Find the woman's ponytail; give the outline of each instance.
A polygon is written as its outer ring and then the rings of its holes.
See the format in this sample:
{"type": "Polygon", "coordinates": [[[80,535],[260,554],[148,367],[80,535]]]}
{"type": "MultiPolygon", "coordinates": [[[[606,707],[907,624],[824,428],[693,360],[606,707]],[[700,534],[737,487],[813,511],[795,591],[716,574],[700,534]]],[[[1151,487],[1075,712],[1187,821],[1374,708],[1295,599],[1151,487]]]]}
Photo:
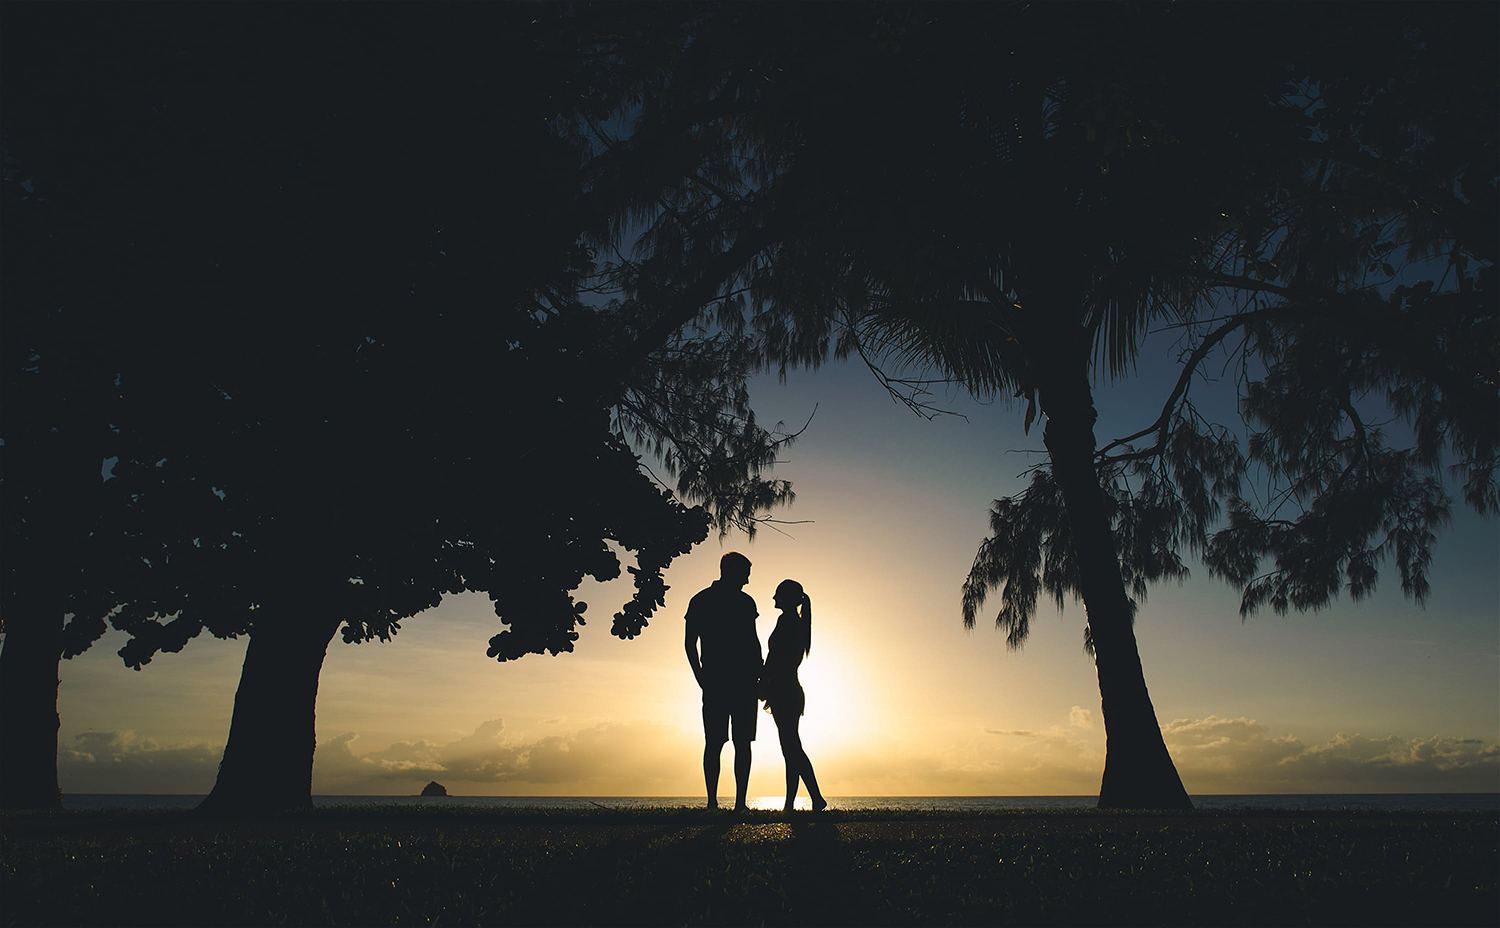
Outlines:
{"type": "Polygon", "coordinates": [[[804,656],[810,654],[811,624],[812,610],[810,598],[804,591],[801,604],[799,608],[803,634],[804,656]]]}

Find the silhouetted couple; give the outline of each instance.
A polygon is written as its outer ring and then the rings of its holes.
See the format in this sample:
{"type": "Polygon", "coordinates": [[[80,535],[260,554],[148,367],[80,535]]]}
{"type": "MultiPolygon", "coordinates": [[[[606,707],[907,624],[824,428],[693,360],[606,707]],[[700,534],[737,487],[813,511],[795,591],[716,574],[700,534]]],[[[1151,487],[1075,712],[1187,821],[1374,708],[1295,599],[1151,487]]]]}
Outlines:
{"type": "Polygon", "coordinates": [[[774,604],[780,611],[764,662],[756,626],[758,612],[754,600],[742,590],[750,578],[751,562],[743,555],[732,551],[721,558],[721,578],[691,599],[686,615],[685,646],[688,660],[702,692],[702,715],[705,738],[703,764],[709,809],[716,809],[722,745],[732,737],[735,746],[736,812],[744,812],[751,762],[751,743],[756,737],[758,701],[763,698],[777,725],[786,771],[786,813],[792,812],[800,780],[806,783],[815,813],[827,807],[797,731],[806,700],[797,676],[798,668],[810,649],[811,601],[798,581],[784,580],[775,591],[774,604]]]}

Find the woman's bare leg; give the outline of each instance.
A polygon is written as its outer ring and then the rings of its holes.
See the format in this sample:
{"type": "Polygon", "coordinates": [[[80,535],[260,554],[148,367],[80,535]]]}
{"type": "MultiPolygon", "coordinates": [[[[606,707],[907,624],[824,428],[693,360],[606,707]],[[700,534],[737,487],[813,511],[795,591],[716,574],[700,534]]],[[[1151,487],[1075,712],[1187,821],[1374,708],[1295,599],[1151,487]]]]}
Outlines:
{"type": "Polygon", "coordinates": [[[798,728],[798,720],[795,716],[789,719],[780,714],[773,713],[778,729],[778,734],[784,760],[786,787],[786,797],[784,812],[789,813],[793,810],[805,755],[802,750],[798,728]]]}
{"type": "Polygon", "coordinates": [[[793,809],[799,786],[799,780],[806,783],[814,812],[821,812],[828,804],[818,786],[814,769],[801,743],[799,730],[800,718],[796,717],[784,720],[780,717],[776,717],[786,772],[786,799],[784,811],[790,813],[793,809]]]}
{"type": "Polygon", "coordinates": [[[807,786],[812,803],[812,812],[822,812],[828,805],[819,788],[811,762],[804,751],[802,757],[802,770],[801,777],[807,786]]]}

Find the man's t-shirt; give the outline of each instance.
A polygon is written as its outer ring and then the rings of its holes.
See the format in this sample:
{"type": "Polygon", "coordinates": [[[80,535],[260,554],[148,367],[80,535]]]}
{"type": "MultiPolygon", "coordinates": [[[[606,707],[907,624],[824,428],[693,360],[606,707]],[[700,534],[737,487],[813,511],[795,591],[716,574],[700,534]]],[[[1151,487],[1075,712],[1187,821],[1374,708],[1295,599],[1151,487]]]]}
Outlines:
{"type": "Polygon", "coordinates": [[[691,599],[685,618],[689,631],[697,635],[700,642],[700,660],[703,671],[705,687],[725,688],[754,687],[761,669],[762,653],[755,622],[758,614],[753,598],[739,589],[722,581],[717,581],[691,599]]]}

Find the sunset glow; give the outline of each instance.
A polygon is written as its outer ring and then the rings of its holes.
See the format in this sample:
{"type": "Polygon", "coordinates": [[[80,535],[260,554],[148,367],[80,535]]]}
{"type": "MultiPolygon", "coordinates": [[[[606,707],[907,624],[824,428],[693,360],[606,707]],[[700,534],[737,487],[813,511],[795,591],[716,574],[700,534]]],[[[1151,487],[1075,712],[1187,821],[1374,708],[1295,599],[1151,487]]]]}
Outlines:
{"type": "MultiPolygon", "coordinates": [[[[774,589],[786,577],[802,581],[814,602],[813,646],[799,673],[808,698],[801,733],[827,795],[1086,795],[1097,790],[1105,746],[1094,669],[1081,647],[1082,609],[1071,602],[1059,617],[1046,605],[1025,648],[1013,652],[985,621],[970,633],[958,621],[959,584],[985,531],[986,503],[1014,488],[1028,457],[1006,452],[1037,446],[1009,410],[954,400],[969,419],[921,420],[891,404],[859,368],[843,367],[756,388],[765,416],[801,422],[818,403],[814,424],[777,469],[799,492],[785,519],[807,522],[709,542],[670,568],[667,603],[639,638],[625,642],[608,635],[608,614],[629,596],[625,579],[580,590],[592,606],[575,653],[498,664],[483,655],[497,623],[484,597],[457,597],[407,622],[392,643],[330,646],[319,695],[315,793],[412,795],[434,778],[456,795],[691,796],[701,794],[699,696],[683,656],[681,621],[687,598],[716,579],[720,553],[740,549],[754,561],[748,592],[759,605],[758,631],[764,644],[775,626],[774,589]]],[[[1489,790],[1500,780],[1500,682],[1497,678],[1497,540],[1493,524],[1459,511],[1452,534],[1439,541],[1432,597],[1425,611],[1403,598],[1394,580],[1362,604],[1339,601],[1319,614],[1239,618],[1236,594],[1197,566],[1187,584],[1157,586],[1141,608],[1136,626],[1158,716],[1191,793],[1489,790]]],[[[228,722],[245,642],[201,639],[180,655],[164,654],[138,674],[120,666],[115,635],[62,666],[60,774],[65,792],[205,792],[211,787],[228,722]]],[[[760,714],[751,795],[779,796],[784,779],[773,720],[760,714]]],[[[1104,427],[1139,418],[1128,403],[1105,413],[1104,427]]]]}
{"type": "Polygon", "coordinates": [[[1496,4],[896,3],[0,4],[0,317],[0,912],[13,925],[932,925],[1491,924],[1500,908],[1500,200],[1496,4]]]}
{"type": "Polygon", "coordinates": [[[866,740],[879,732],[879,710],[873,703],[876,687],[870,678],[880,673],[872,668],[856,668],[844,657],[837,636],[825,633],[813,652],[805,659],[799,674],[811,710],[804,715],[800,730],[805,743],[818,745],[825,750],[837,750],[866,740]]]}

